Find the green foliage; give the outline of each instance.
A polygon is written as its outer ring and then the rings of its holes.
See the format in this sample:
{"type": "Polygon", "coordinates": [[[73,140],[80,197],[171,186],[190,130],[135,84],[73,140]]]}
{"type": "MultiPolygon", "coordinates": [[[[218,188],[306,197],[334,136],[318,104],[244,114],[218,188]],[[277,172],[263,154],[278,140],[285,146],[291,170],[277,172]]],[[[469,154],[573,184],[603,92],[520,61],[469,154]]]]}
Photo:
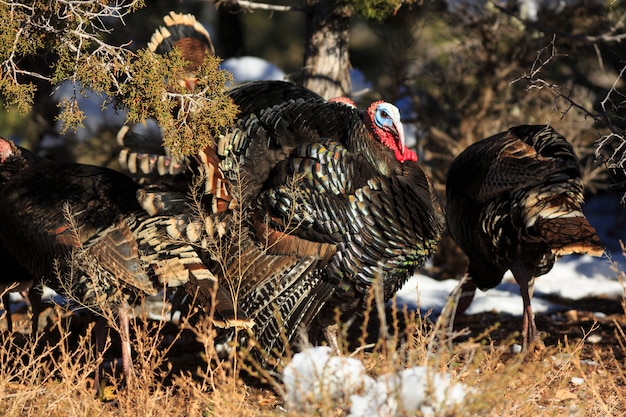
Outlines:
{"type": "Polygon", "coordinates": [[[167,100],[167,90],[164,81],[164,75],[173,73],[173,68],[181,68],[180,56],[172,54],[179,62],[174,62],[166,57],[156,55],[146,49],[139,51],[137,55],[129,64],[129,73],[133,75],[121,86],[122,104],[128,108],[128,121],[132,123],[142,122],[154,114],[161,123],[164,117],[172,112],[174,104],[171,100],[167,100]]]}
{"type": "MultiPolygon", "coordinates": [[[[5,106],[12,106],[22,113],[27,113],[34,101],[37,82],[49,82],[53,84],[69,79],[76,81],[83,80],[92,81],[93,74],[100,74],[100,81],[107,76],[111,80],[114,69],[124,61],[126,51],[99,42],[99,36],[108,29],[103,26],[102,19],[109,17],[122,16],[142,6],[143,0],[130,0],[120,3],[114,8],[105,2],[93,0],[78,3],[61,1],[50,2],[46,1],[23,2],[17,1],[3,2],[0,7],[0,93],[5,99],[5,106]],[[29,58],[45,56],[50,57],[52,64],[41,62],[27,64],[29,58]]],[[[67,121],[67,127],[76,127],[76,117],[65,114],[61,118],[67,121]]],[[[99,83],[84,83],[99,89],[99,83]]]]}
{"type": "Polygon", "coordinates": [[[0,60],[10,63],[2,66],[0,73],[0,92],[4,97],[4,103],[7,107],[12,106],[22,114],[27,113],[33,102],[35,87],[31,82],[18,82],[16,78],[18,68],[14,65],[9,65],[16,59],[22,56],[34,53],[43,46],[43,38],[40,33],[34,32],[31,26],[23,24],[26,20],[25,9],[11,9],[6,5],[0,5],[0,60]]]}
{"type": "Polygon", "coordinates": [[[31,83],[23,84],[15,83],[13,79],[3,73],[3,75],[0,79],[0,92],[4,97],[5,102],[7,106],[15,106],[14,108],[22,114],[26,114],[30,110],[36,89],[35,85],[31,83]]]}
{"type": "Polygon", "coordinates": [[[402,4],[402,0],[353,0],[351,3],[353,6],[356,13],[361,16],[367,19],[370,19],[377,22],[381,22],[397,12],[402,4]]]}
{"type": "Polygon", "coordinates": [[[176,81],[185,78],[184,68],[185,64],[178,50],[164,56],[156,55],[147,50],[141,50],[130,64],[130,72],[134,76],[121,86],[121,104],[128,109],[128,121],[135,123],[144,121],[150,117],[154,117],[163,131],[165,145],[176,155],[192,155],[200,149],[212,143],[212,138],[219,128],[231,123],[238,110],[230,98],[224,94],[227,82],[231,80],[231,74],[218,68],[221,59],[213,56],[207,57],[196,73],[197,82],[195,91],[190,93],[176,81]]]}
{"type": "Polygon", "coordinates": [[[220,59],[214,56],[208,56],[198,70],[197,75],[198,83],[196,89],[204,92],[197,101],[191,102],[188,109],[182,108],[179,112],[178,120],[182,119],[185,123],[177,123],[172,131],[166,128],[164,142],[176,154],[189,155],[195,153],[200,149],[213,144],[213,139],[219,128],[231,124],[238,112],[238,108],[229,96],[225,95],[226,83],[232,81],[232,76],[229,72],[219,69],[220,59]]]}
{"type": "Polygon", "coordinates": [[[6,106],[27,114],[33,104],[38,82],[49,82],[54,85],[71,79],[76,89],[73,96],[58,103],[61,109],[58,119],[62,122],[64,131],[82,126],[84,114],[78,106],[77,95],[84,94],[83,87],[109,98],[104,102],[128,110],[128,122],[141,122],[149,118],[155,118],[164,131],[164,141],[176,155],[191,154],[210,143],[218,128],[231,122],[237,111],[236,107],[224,93],[230,74],[218,69],[219,59],[214,57],[208,59],[199,71],[195,91],[189,92],[177,81],[185,78],[185,63],[178,52],[160,57],[144,49],[136,53],[123,47],[107,44],[103,37],[111,31],[110,25],[143,6],[143,0],[120,1],[114,5],[95,0],[76,3],[63,1],[5,2],[0,6],[0,92],[6,106]],[[45,54],[55,57],[50,64],[42,64],[35,68],[23,67],[24,58],[45,54]]]}

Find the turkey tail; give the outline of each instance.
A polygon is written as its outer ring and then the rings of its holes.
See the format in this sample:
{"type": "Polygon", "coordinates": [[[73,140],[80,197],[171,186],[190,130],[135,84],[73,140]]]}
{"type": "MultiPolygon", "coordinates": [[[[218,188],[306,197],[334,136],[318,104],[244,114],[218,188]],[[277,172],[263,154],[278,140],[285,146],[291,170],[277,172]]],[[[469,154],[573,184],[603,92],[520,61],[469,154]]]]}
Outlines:
{"type": "Polygon", "coordinates": [[[540,219],[535,223],[536,227],[547,242],[555,255],[562,256],[570,254],[587,254],[598,257],[604,255],[604,249],[595,230],[584,216],[562,218],[540,219]]]}
{"type": "Polygon", "coordinates": [[[121,218],[109,227],[103,230],[83,245],[85,251],[83,255],[83,260],[93,259],[97,259],[98,263],[107,266],[107,270],[121,281],[126,283],[131,286],[147,293],[153,293],[153,287],[143,264],[140,259],[139,248],[132,231],[128,223],[121,218]]]}
{"type": "MultiPolygon", "coordinates": [[[[186,70],[189,74],[195,72],[202,63],[206,56],[215,54],[215,50],[209,34],[206,30],[196,19],[192,14],[181,14],[174,12],[170,12],[170,14],[164,17],[165,26],[160,27],[153,35],[148,45],[149,50],[158,54],[165,54],[171,52],[174,48],[178,48],[181,52],[187,64],[186,70]]],[[[187,88],[191,91],[195,85],[195,80],[190,79],[184,80],[187,88]]]]}
{"type": "Polygon", "coordinates": [[[118,131],[117,136],[118,144],[122,147],[118,157],[118,161],[122,170],[135,177],[144,178],[149,180],[162,179],[166,176],[174,176],[182,173],[188,168],[188,160],[184,157],[175,157],[163,152],[161,135],[160,131],[156,132],[147,131],[142,133],[138,124],[132,127],[125,125],[118,131]]]}
{"type": "Polygon", "coordinates": [[[237,307],[227,285],[208,268],[195,245],[207,245],[200,242],[201,236],[200,225],[189,216],[180,215],[178,216],[158,216],[145,219],[136,228],[135,234],[143,254],[142,260],[149,264],[157,280],[163,288],[176,288],[183,287],[188,294],[194,298],[195,305],[210,306],[213,310],[213,323],[220,328],[233,327],[251,327],[251,323],[243,311],[237,307]]]}
{"type": "Polygon", "coordinates": [[[255,326],[253,333],[257,343],[266,353],[277,354],[284,352],[286,346],[283,342],[294,343],[301,328],[307,328],[312,322],[333,292],[330,284],[325,284],[322,278],[323,260],[316,256],[278,255],[270,254],[265,248],[258,245],[251,239],[243,239],[240,245],[234,245],[235,249],[223,272],[224,277],[228,277],[241,308],[254,320],[255,326]]]}

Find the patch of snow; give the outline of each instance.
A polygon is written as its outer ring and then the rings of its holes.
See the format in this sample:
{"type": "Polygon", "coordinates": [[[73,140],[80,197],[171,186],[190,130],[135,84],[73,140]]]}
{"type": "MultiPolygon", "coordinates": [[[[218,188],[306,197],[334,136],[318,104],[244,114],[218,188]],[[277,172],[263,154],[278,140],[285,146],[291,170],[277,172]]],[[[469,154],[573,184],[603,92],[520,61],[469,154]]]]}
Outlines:
{"type": "MultiPolygon", "coordinates": [[[[590,297],[605,297],[618,300],[625,290],[611,269],[607,259],[588,256],[569,255],[558,261],[549,273],[536,279],[534,295],[532,300],[533,310],[538,314],[555,312],[563,309],[564,307],[541,297],[552,296],[574,300],[590,297]]],[[[439,281],[422,274],[416,274],[397,292],[396,299],[398,304],[405,305],[410,309],[420,308],[423,312],[432,311],[435,315],[439,314],[446,303],[450,294],[459,283],[453,279],[439,281]]],[[[478,314],[486,312],[499,312],[519,316],[523,313],[522,301],[519,292],[519,286],[515,283],[511,274],[507,272],[501,284],[494,288],[486,291],[477,290],[473,302],[464,314],[478,314]]]]}
{"type": "Polygon", "coordinates": [[[259,80],[283,80],[285,77],[285,73],[277,66],[263,59],[252,56],[244,56],[242,57],[235,57],[224,60],[221,65],[222,69],[227,70],[233,74],[233,78],[235,82],[239,82],[259,80]]]}
{"type": "Polygon", "coordinates": [[[334,356],[330,347],[324,346],[309,348],[295,355],[283,372],[283,381],[286,392],[285,402],[288,409],[301,412],[311,412],[319,409],[321,402],[332,401],[337,407],[350,409],[349,417],[397,416],[419,411],[426,416],[434,416],[450,410],[465,399],[470,390],[464,384],[452,382],[450,374],[435,372],[425,367],[415,367],[384,375],[375,380],[366,374],[363,362],[353,358],[334,356]]]}
{"type": "Polygon", "coordinates": [[[334,356],[330,347],[326,346],[322,346],[307,349],[295,355],[283,371],[283,380],[286,391],[285,401],[288,409],[304,412],[316,410],[322,401],[345,402],[351,396],[368,389],[374,383],[373,379],[366,374],[365,367],[362,362],[354,358],[334,356]]]}
{"type": "Polygon", "coordinates": [[[442,415],[464,400],[469,391],[467,387],[460,383],[453,383],[449,374],[432,372],[427,367],[413,367],[393,374],[383,375],[378,378],[374,386],[361,395],[353,395],[349,417],[367,417],[411,415],[419,411],[425,416],[442,415]]]}
{"type": "Polygon", "coordinates": [[[578,386],[583,385],[585,381],[584,378],[578,377],[572,377],[570,380],[570,381],[573,385],[578,386]]]}

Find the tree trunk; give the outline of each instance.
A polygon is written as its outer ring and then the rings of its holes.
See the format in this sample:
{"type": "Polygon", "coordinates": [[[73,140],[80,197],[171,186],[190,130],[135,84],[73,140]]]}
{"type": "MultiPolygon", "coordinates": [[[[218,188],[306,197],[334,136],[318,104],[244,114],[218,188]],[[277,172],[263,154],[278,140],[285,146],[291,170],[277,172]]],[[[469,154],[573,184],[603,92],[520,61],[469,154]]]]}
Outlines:
{"type": "Polygon", "coordinates": [[[333,0],[306,0],[308,15],[305,37],[304,66],[302,83],[306,87],[316,92],[327,99],[349,95],[351,91],[349,52],[349,33],[350,13],[347,9],[334,8],[333,0]]]}
{"type": "Polygon", "coordinates": [[[245,55],[244,34],[244,29],[241,20],[242,9],[237,3],[225,3],[217,5],[218,16],[217,33],[217,40],[218,54],[222,59],[226,59],[245,55]]]}

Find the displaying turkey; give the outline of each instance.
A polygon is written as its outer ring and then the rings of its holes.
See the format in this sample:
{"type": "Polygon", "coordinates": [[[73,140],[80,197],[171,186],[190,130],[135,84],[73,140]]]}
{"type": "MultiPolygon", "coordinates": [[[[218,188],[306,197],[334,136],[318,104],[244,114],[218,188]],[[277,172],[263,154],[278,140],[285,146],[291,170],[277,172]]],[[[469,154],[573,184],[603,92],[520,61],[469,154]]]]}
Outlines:
{"type": "MultiPolygon", "coordinates": [[[[266,352],[286,349],[275,329],[283,329],[291,346],[298,340],[299,329],[306,329],[313,339],[334,324],[336,308],[346,319],[364,311],[369,290],[375,281],[381,284],[384,300],[389,299],[426,259],[434,249],[443,226],[443,214],[429,180],[417,162],[415,153],[406,148],[398,110],[388,103],[376,102],[365,113],[343,104],[326,101],[310,96],[303,99],[291,100],[260,110],[254,110],[220,135],[216,148],[206,148],[193,160],[201,178],[205,178],[203,206],[207,213],[220,214],[224,224],[223,233],[229,241],[228,258],[241,267],[238,281],[243,289],[238,295],[238,305],[255,324],[253,335],[266,352]],[[307,266],[272,273],[270,267],[262,268],[264,259],[247,254],[246,250],[266,256],[278,256],[307,266]],[[223,183],[231,200],[229,204],[213,204],[222,199],[207,190],[217,190],[216,183],[223,183]],[[232,217],[241,215],[246,234],[240,235],[238,224],[232,217]],[[259,268],[263,271],[260,280],[257,275],[259,268]]],[[[267,82],[245,84],[234,90],[244,98],[246,88],[253,93],[256,85],[267,89],[267,82]]],[[[302,89],[285,82],[272,84],[281,91],[302,89]]]]}
{"type": "Polygon", "coordinates": [[[463,286],[465,294],[460,301],[456,314],[465,310],[471,302],[476,287],[485,290],[495,287],[501,282],[506,271],[510,269],[519,285],[523,303],[523,350],[527,349],[539,340],[531,304],[534,280],[549,271],[560,256],[575,253],[602,256],[603,248],[594,228],[589,223],[582,212],[583,196],[583,185],[578,161],[573,149],[566,139],[550,127],[521,125],[482,140],[468,147],[451,164],[446,183],[446,207],[448,227],[453,238],[469,257],[468,280],[463,286]]]}
{"type": "MultiPolygon", "coordinates": [[[[391,297],[433,251],[443,227],[443,214],[429,181],[417,162],[417,155],[406,147],[398,109],[389,103],[375,102],[364,112],[340,101],[330,102],[309,90],[290,82],[258,81],[235,86],[228,93],[241,110],[235,124],[223,130],[214,147],[209,146],[187,161],[188,169],[184,175],[188,184],[201,184],[196,192],[206,224],[212,225],[200,246],[207,248],[204,261],[225,282],[232,282],[232,293],[237,305],[254,324],[252,336],[265,353],[282,353],[288,344],[295,345],[302,330],[308,331],[312,339],[335,322],[336,308],[347,318],[364,311],[368,292],[374,282],[380,282],[385,300],[391,297]]],[[[140,200],[156,210],[151,214],[173,214],[190,210],[184,206],[197,206],[182,193],[176,194],[171,187],[141,194],[140,200]]],[[[127,148],[121,156],[122,167],[129,170],[139,164],[127,135],[133,131],[125,131],[119,136],[127,148]]],[[[162,146],[161,137],[144,135],[140,138],[146,148],[162,146]]],[[[151,174],[141,170],[134,177],[151,174]]]]}
{"type": "MultiPolygon", "coordinates": [[[[191,282],[210,282],[216,298],[220,302],[216,317],[222,312],[230,316],[234,307],[228,305],[230,298],[224,297],[214,275],[205,267],[193,246],[178,239],[179,229],[188,223],[183,216],[149,216],[138,203],[136,195],[140,188],[131,178],[107,168],[71,163],[39,162],[29,165],[22,150],[7,140],[0,138],[0,147],[10,150],[0,165],[0,242],[9,253],[29,274],[36,283],[43,283],[78,304],[100,314],[111,313],[118,316],[123,346],[122,353],[124,371],[127,376],[131,375],[130,345],[128,326],[128,304],[139,303],[145,295],[154,295],[165,289],[184,286],[191,282]]],[[[96,331],[98,349],[103,345],[103,333],[96,331]]],[[[96,325],[101,329],[103,321],[99,320],[96,325]]]]}

